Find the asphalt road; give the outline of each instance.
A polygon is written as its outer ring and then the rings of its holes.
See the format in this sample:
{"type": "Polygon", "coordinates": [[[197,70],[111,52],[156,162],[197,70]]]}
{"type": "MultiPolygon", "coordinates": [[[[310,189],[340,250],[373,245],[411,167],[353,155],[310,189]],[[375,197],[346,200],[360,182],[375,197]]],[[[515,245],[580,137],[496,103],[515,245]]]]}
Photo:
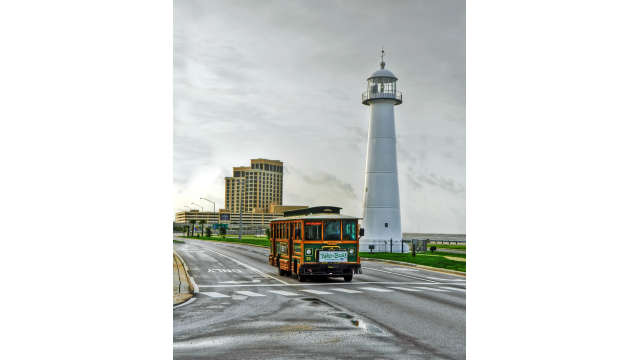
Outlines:
{"type": "Polygon", "coordinates": [[[268,250],[252,246],[196,240],[185,240],[185,244],[173,244],[176,250],[187,263],[200,292],[190,301],[174,308],[174,359],[296,359],[304,357],[315,359],[465,359],[466,280],[462,277],[378,262],[362,260],[363,274],[356,274],[352,282],[346,283],[340,278],[318,279],[301,283],[291,278],[279,276],[276,268],[267,264],[268,250]]]}

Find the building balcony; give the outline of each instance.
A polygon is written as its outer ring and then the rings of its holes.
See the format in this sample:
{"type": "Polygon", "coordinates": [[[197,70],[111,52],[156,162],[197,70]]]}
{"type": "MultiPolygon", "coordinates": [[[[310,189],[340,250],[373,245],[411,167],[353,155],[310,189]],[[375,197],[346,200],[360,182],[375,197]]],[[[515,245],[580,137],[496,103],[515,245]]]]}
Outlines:
{"type": "Polygon", "coordinates": [[[388,92],[378,92],[366,91],[362,93],[362,104],[369,105],[372,100],[383,99],[389,99],[394,100],[396,105],[401,104],[402,102],[402,94],[400,91],[388,92]]]}

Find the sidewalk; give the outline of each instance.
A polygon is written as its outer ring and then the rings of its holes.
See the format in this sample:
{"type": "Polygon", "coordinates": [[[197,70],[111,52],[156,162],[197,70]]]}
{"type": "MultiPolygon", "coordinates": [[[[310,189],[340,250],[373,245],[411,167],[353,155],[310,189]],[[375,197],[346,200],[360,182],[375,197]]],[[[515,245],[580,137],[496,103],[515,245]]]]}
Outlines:
{"type": "Polygon", "coordinates": [[[173,258],[173,304],[176,305],[190,299],[193,295],[191,290],[189,281],[188,276],[183,264],[178,257],[174,251],[173,258]]]}

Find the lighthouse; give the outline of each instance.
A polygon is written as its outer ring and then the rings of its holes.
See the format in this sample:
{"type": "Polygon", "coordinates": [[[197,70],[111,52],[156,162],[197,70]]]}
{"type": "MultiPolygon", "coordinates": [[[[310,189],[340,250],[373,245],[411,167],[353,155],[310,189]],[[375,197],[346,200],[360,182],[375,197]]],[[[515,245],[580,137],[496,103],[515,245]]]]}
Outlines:
{"type": "Polygon", "coordinates": [[[363,225],[365,233],[360,242],[360,252],[367,252],[371,250],[370,245],[374,246],[373,252],[385,251],[400,252],[407,251],[407,247],[402,245],[402,232],[399,197],[399,187],[398,183],[394,107],[402,103],[402,93],[396,89],[397,78],[392,72],[385,68],[384,53],[382,49],[380,67],[367,80],[367,87],[362,96],[362,104],[369,106],[370,111],[365,180],[363,211],[363,225]]]}

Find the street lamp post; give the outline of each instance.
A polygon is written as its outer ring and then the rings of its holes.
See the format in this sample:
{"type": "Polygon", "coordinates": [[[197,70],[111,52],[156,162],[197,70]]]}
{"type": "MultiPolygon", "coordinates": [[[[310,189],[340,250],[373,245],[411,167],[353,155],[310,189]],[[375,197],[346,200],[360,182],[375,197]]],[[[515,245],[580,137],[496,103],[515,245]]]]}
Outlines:
{"type": "Polygon", "coordinates": [[[245,191],[244,184],[243,185],[242,190],[243,190],[240,197],[240,203],[239,230],[239,234],[238,238],[240,242],[242,239],[242,219],[243,205],[243,200],[245,191]]]}
{"type": "MultiPolygon", "coordinates": [[[[215,206],[216,208],[215,202],[205,198],[201,197],[200,199],[207,201],[213,204],[213,215],[215,218],[215,206]]],[[[220,224],[219,223],[219,217],[220,216],[216,217],[216,223],[220,224]]]]}
{"type": "Polygon", "coordinates": [[[202,197],[199,199],[207,201],[213,204],[213,211],[215,214],[215,206],[216,208],[215,202],[205,198],[202,197]]]}

